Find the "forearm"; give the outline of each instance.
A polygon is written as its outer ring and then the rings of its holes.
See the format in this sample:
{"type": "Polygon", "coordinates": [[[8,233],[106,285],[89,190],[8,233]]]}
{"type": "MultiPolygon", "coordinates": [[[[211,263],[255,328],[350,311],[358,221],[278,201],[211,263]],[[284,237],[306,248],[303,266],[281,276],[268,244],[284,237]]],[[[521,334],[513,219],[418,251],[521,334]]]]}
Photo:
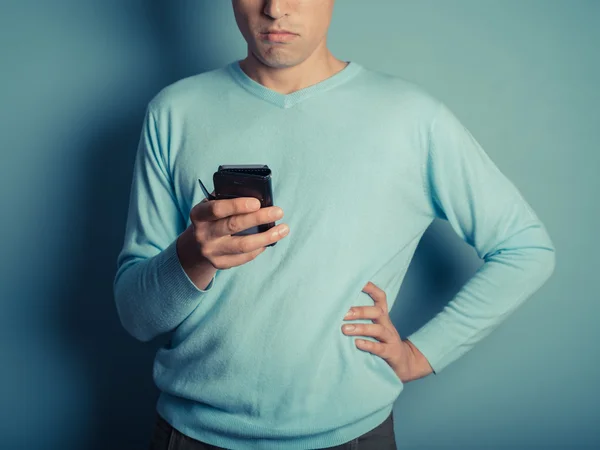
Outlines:
{"type": "MultiPolygon", "coordinates": [[[[554,254],[546,240],[531,237],[531,248],[521,247],[511,250],[509,240],[506,249],[489,257],[474,275],[461,288],[450,302],[435,316],[418,330],[408,337],[421,352],[426,355],[436,374],[466,353],[498,326],[528,298],[540,288],[550,276],[554,268],[554,254]]],[[[516,235],[513,240],[526,239],[516,235]]]]}
{"type": "MultiPolygon", "coordinates": [[[[196,308],[203,295],[213,287],[209,280],[205,289],[199,289],[183,269],[177,253],[178,238],[161,252],[151,257],[142,258],[137,257],[134,263],[131,258],[133,243],[128,243],[124,249],[114,285],[114,295],[118,312],[122,325],[132,336],[141,341],[148,341],[161,334],[173,330],[196,308]]],[[[197,267],[192,270],[192,276],[196,270],[203,273],[201,278],[209,275],[197,267]]]]}
{"type": "Polygon", "coordinates": [[[181,265],[188,277],[197,288],[203,290],[208,286],[218,270],[207,260],[199,257],[193,234],[193,228],[190,226],[180,235],[177,241],[177,251],[181,265]]]}
{"type": "Polygon", "coordinates": [[[117,271],[113,284],[114,296],[121,324],[132,336],[142,341],[148,341],[160,334],[174,330],[186,319],[202,300],[202,296],[212,288],[216,270],[203,263],[199,264],[192,253],[196,247],[190,243],[190,230],[186,228],[186,216],[182,214],[172,183],[166,156],[169,140],[160,138],[169,134],[168,115],[154,109],[155,103],[150,103],[147,107],[135,161],[123,247],[117,258],[117,271]]]}
{"type": "Polygon", "coordinates": [[[459,290],[443,309],[419,329],[407,337],[427,358],[435,374],[463,355],[490,333],[545,283],[552,273],[555,265],[555,251],[553,243],[543,224],[518,189],[495,164],[470,132],[444,104],[440,103],[429,126],[427,151],[423,167],[423,177],[431,204],[432,216],[447,221],[460,238],[474,248],[484,263],[459,290]]]}

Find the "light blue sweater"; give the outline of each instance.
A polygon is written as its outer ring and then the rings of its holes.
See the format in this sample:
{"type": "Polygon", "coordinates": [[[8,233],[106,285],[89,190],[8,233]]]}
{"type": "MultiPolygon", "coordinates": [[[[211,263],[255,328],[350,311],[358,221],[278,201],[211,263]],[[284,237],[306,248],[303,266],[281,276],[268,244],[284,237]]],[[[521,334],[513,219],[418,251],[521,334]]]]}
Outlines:
{"type": "Polygon", "coordinates": [[[507,179],[450,109],[419,86],[404,79],[370,70],[355,61],[325,81],[287,95],[271,90],[248,77],[235,61],[226,67],[185,78],[162,89],[148,104],[135,163],[124,242],[118,260],[113,292],[122,325],[133,337],[146,342],[163,333],[172,332],[171,341],[157,352],[152,376],[161,392],[156,409],[173,426],[190,437],[225,448],[295,450],[328,447],[347,442],[378,426],[389,414],[404,385],[384,359],[356,346],[355,337],[342,333],[343,316],[350,307],[375,304],[363,288],[369,280],[386,292],[389,308],[393,305],[418,242],[435,217],[446,219],[461,238],[474,247],[485,263],[436,317],[407,338],[423,353],[437,374],[491,332],[546,281],[554,270],[555,250],[547,230],[515,186],[507,179]],[[274,204],[282,208],[291,233],[247,264],[218,271],[206,290],[199,290],[184,273],[176,254],[176,238],[190,225],[189,210],[204,198],[198,178],[212,191],[212,175],[220,164],[267,164],[272,170],[274,204]]]}

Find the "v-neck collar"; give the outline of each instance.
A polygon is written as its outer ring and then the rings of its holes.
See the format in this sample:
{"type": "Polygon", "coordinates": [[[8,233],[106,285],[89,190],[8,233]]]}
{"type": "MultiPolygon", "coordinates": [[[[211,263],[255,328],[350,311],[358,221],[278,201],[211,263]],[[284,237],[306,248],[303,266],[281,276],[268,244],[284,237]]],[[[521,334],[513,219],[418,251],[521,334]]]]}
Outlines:
{"type": "Polygon", "coordinates": [[[285,109],[290,108],[302,101],[318,93],[330,89],[343,83],[351,78],[359,72],[362,68],[357,62],[351,61],[344,68],[333,75],[315,84],[293,92],[288,94],[284,94],[271,89],[259,83],[248,76],[242,69],[239,64],[239,59],[227,65],[227,69],[234,79],[245,89],[254,95],[279,107],[285,109]]]}

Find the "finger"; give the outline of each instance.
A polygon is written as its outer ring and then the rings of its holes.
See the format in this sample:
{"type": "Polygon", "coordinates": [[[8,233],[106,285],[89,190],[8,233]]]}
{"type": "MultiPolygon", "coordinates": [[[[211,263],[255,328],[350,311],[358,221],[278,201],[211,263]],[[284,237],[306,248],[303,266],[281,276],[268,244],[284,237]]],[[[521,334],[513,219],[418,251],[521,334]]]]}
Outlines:
{"type": "Polygon", "coordinates": [[[281,208],[274,206],[266,207],[249,213],[233,215],[214,223],[210,230],[211,238],[216,238],[229,235],[232,235],[256,226],[273,222],[283,217],[283,212],[281,208]]]}
{"type": "Polygon", "coordinates": [[[355,326],[353,330],[346,330],[346,325],[342,326],[342,331],[346,334],[355,336],[359,335],[372,337],[382,342],[388,343],[391,337],[387,329],[383,325],[379,324],[366,324],[360,323],[358,324],[351,324],[355,326]]]}
{"type": "Polygon", "coordinates": [[[288,234],[279,232],[283,230],[289,230],[289,227],[285,224],[280,224],[264,232],[242,236],[230,236],[220,244],[218,256],[227,255],[234,255],[252,252],[259,248],[267,246],[272,243],[282,239],[288,234]]]}
{"type": "Polygon", "coordinates": [[[355,339],[355,344],[359,349],[367,351],[376,355],[380,357],[385,360],[389,359],[388,358],[386,350],[388,345],[380,342],[374,342],[369,340],[355,339]]]}
{"type": "Polygon", "coordinates": [[[386,295],[385,291],[384,291],[372,283],[368,282],[363,289],[363,292],[365,292],[374,300],[375,306],[379,307],[386,313],[388,313],[388,308],[386,295]]]}
{"type": "Polygon", "coordinates": [[[380,322],[384,321],[387,314],[378,306],[353,306],[351,309],[354,315],[344,317],[344,320],[371,319],[380,322]]]}
{"type": "Polygon", "coordinates": [[[190,213],[190,219],[193,221],[214,221],[237,214],[249,213],[260,209],[260,203],[259,203],[253,207],[246,203],[256,199],[252,197],[239,197],[232,199],[210,200],[205,199],[194,206],[190,213]]]}
{"type": "Polygon", "coordinates": [[[242,254],[228,255],[222,258],[216,258],[215,262],[218,267],[222,269],[227,269],[235,266],[239,266],[248,262],[254,259],[261,253],[266,249],[266,247],[262,247],[251,252],[242,254]]]}

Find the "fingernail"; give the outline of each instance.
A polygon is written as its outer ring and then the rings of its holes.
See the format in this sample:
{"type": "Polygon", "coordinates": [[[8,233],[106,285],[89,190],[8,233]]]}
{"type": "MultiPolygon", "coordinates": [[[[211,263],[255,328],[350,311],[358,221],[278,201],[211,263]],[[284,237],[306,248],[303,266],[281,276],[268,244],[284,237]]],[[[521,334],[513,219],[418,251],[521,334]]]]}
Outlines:
{"type": "Polygon", "coordinates": [[[280,236],[285,236],[289,231],[289,227],[285,225],[279,229],[279,232],[280,236]]]}
{"type": "Polygon", "coordinates": [[[345,331],[350,331],[354,330],[355,326],[353,325],[344,325],[343,328],[345,331]]]}
{"type": "Polygon", "coordinates": [[[273,219],[274,218],[280,218],[282,215],[282,209],[278,208],[274,208],[274,209],[269,210],[269,217],[273,219]]]}
{"type": "Polygon", "coordinates": [[[255,199],[249,199],[246,201],[246,205],[248,208],[255,209],[260,207],[260,202],[258,199],[254,198],[255,199]]]}
{"type": "Polygon", "coordinates": [[[353,317],[352,316],[354,315],[354,311],[351,309],[346,313],[345,318],[353,317]]]}

